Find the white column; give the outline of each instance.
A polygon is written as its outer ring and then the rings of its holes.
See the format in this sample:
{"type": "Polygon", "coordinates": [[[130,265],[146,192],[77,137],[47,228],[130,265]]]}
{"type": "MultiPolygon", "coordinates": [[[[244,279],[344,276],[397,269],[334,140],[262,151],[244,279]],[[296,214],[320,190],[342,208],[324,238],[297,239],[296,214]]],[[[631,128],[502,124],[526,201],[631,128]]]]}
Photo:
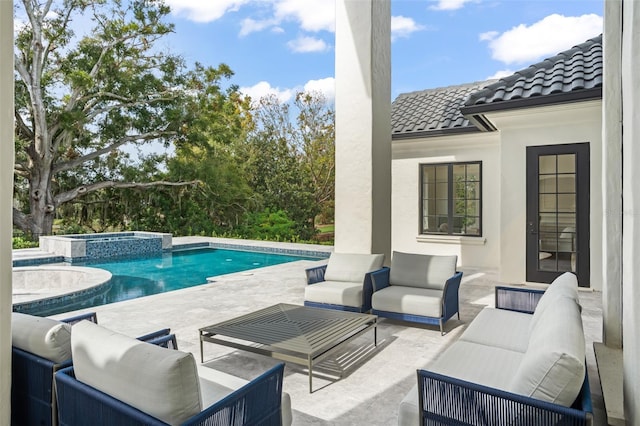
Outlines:
{"type": "Polygon", "coordinates": [[[628,425],[640,425],[640,166],[640,76],[638,72],[640,68],[640,3],[633,0],[624,0],[622,6],[623,16],[621,29],[622,35],[622,64],[620,69],[622,78],[622,108],[623,148],[622,152],[623,162],[623,307],[623,380],[625,417],[628,425]]]}
{"type": "Polygon", "coordinates": [[[335,136],[336,167],[335,248],[336,252],[371,253],[385,253],[389,262],[391,246],[391,116],[390,81],[391,72],[390,51],[390,0],[336,0],[336,26],[335,69],[336,91],[335,107],[336,111],[335,136]]]}
{"type": "Polygon", "coordinates": [[[11,322],[12,300],[12,245],[11,241],[12,231],[13,168],[14,154],[14,73],[13,60],[14,56],[13,39],[13,0],[0,0],[0,59],[0,116],[0,424],[6,425],[10,424],[11,392],[11,322]]]}
{"type": "Polygon", "coordinates": [[[602,284],[603,312],[603,343],[610,347],[622,349],[622,197],[622,136],[621,117],[622,99],[620,66],[622,62],[621,51],[622,34],[621,30],[622,12],[621,1],[606,1],[604,7],[605,11],[604,44],[604,61],[606,65],[604,75],[603,106],[603,133],[602,156],[603,178],[602,182],[603,200],[603,280],[602,284]]]}

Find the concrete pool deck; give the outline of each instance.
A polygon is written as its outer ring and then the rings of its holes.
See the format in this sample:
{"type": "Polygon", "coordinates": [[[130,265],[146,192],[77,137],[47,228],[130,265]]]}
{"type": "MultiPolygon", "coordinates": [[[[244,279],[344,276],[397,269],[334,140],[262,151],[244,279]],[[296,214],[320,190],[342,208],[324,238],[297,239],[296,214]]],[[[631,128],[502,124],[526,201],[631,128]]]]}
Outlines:
{"type": "MultiPolygon", "coordinates": [[[[286,364],[284,390],[291,395],[294,425],[395,425],[397,421],[399,403],[416,381],[415,372],[437,357],[440,352],[459,337],[467,325],[482,308],[493,305],[494,286],[499,283],[496,272],[462,269],[464,276],[460,291],[461,307],[461,321],[451,319],[445,326],[447,334],[441,337],[438,328],[380,319],[378,327],[378,348],[373,347],[371,336],[366,334],[355,340],[344,351],[324,362],[314,379],[314,393],[309,394],[306,370],[294,364],[286,364]],[[343,368],[344,378],[337,380],[335,373],[343,368]]],[[[216,277],[215,281],[204,285],[54,316],[61,319],[81,312],[96,311],[100,325],[133,336],[169,326],[177,337],[180,350],[193,352],[200,361],[198,328],[203,327],[278,303],[302,304],[305,284],[305,269],[326,262],[305,260],[216,277]]],[[[606,424],[604,408],[592,343],[601,341],[601,292],[581,291],[582,316],[586,338],[587,358],[596,425],[606,424]]],[[[205,347],[205,364],[222,371],[249,379],[257,375],[276,362],[270,358],[208,343],[205,347]]],[[[267,246],[284,247],[278,243],[250,242],[267,246]]],[[[188,241],[214,240],[189,237],[188,241]]],[[[330,247],[312,246],[317,249],[330,250],[330,247]]]]}

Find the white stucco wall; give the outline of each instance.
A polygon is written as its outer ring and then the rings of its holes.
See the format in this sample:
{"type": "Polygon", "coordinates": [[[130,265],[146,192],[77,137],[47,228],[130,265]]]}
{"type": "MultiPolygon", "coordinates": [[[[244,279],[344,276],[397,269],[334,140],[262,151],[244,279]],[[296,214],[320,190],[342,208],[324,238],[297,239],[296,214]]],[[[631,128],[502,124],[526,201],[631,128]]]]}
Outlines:
{"type": "Polygon", "coordinates": [[[501,259],[500,272],[501,281],[515,283],[525,282],[526,272],[526,146],[534,146],[590,142],[590,148],[590,274],[591,288],[600,290],[602,277],[602,124],[601,100],[578,103],[487,114],[489,118],[501,131],[501,182],[500,186],[501,214],[501,236],[500,251],[503,255],[501,259]]]}
{"type": "Polygon", "coordinates": [[[500,234],[499,210],[500,160],[499,144],[500,136],[498,132],[486,133],[479,133],[394,141],[392,147],[392,250],[426,254],[454,254],[458,256],[459,266],[495,269],[499,266],[500,254],[499,250],[500,234]],[[420,164],[465,161],[482,161],[482,237],[434,236],[419,235],[421,218],[420,205],[420,164]]]}
{"type": "Polygon", "coordinates": [[[10,425],[11,353],[12,272],[11,264],[12,260],[12,246],[11,242],[12,228],[13,165],[14,155],[13,133],[14,107],[13,30],[13,2],[9,0],[0,0],[0,57],[4,59],[0,63],[0,119],[0,173],[0,425],[10,425]]]}

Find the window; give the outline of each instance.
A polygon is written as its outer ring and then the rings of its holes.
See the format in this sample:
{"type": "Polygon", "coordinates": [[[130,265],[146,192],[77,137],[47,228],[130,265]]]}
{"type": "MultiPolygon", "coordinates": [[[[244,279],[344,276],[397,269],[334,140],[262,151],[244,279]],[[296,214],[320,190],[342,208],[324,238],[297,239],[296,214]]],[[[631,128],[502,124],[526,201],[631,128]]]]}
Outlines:
{"type": "Polygon", "coordinates": [[[421,234],[426,234],[482,236],[481,221],[481,162],[466,162],[464,163],[425,164],[420,166],[421,174],[421,210],[422,214],[421,227],[421,234]]]}

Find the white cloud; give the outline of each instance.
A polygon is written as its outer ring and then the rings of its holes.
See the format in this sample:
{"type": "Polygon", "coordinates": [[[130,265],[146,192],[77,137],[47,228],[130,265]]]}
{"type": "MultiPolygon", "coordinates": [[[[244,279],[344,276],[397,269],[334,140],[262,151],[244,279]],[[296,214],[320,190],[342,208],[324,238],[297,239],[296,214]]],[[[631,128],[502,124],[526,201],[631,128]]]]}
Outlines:
{"type": "Polygon", "coordinates": [[[258,32],[275,25],[279,22],[273,19],[260,20],[256,20],[249,18],[247,18],[242,21],[241,28],[239,35],[242,37],[250,34],[254,32],[258,32]]]}
{"type": "Polygon", "coordinates": [[[529,26],[522,24],[503,33],[491,32],[480,34],[480,40],[489,42],[489,46],[493,58],[507,64],[529,62],[553,55],[596,36],[602,32],[603,24],[603,18],[595,14],[591,14],[574,17],[568,17],[557,14],[552,14],[529,26]]]}
{"type": "Polygon", "coordinates": [[[321,0],[277,0],[274,6],[275,12],[275,17],[280,20],[294,20],[298,22],[303,30],[314,32],[325,30],[331,32],[335,31],[335,1],[321,0]]]}
{"type": "Polygon", "coordinates": [[[399,37],[407,37],[414,32],[419,31],[425,29],[425,27],[416,23],[412,18],[401,16],[391,16],[391,28],[392,40],[399,37]]]}
{"type": "Polygon", "coordinates": [[[276,87],[272,87],[271,84],[265,81],[262,81],[250,87],[240,87],[240,92],[250,97],[254,103],[258,102],[262,97],[274,94],[280,102],[289,102],[293,98],[295,91],[291,89],[281,89],[276,87]]]}
{"type": "Polygon", "coordinates": [[[237,11],[242,6],[251,0],[216,0],[212,1],[192,0],[167,0],[166,3],[171,7],[172,13],[186,18],[196,22],[209,22],[214,21],[222,17],[227,12],[237,11]]]}
{"type": "Polygon", "coordinates": [[[436,0],[437,4],[431,7],[431,9],[436,10],[456,10],[462,8],[464,4],[474,0],[436,0]]]}
{"type": "Polygon", "coordinates": [[[294,40],[288,41],[287,46],[294,52],[299,53],[320,52],[328,50],[328,46],[325,41],[317,38],[311,37],[303,36],[294,40]]]}
{"type": "Polygon", "coordinates": [[[335,98],[335,79],[332,77],[327,77],[327,78],[315,80],[309,80],[304,86],[304,92],[318,92],[322,93],[328,102],[333,102],[335,98]]]}
{"type": "Polygon", "coordinates": [[[510,76],[510,75],[514,74],[515,71],[514,71],[507,69],[506,70],[502,70],[498,71],[492,75],[486,78],[488,80],[494,79],[498,79],[510,76]]]}

